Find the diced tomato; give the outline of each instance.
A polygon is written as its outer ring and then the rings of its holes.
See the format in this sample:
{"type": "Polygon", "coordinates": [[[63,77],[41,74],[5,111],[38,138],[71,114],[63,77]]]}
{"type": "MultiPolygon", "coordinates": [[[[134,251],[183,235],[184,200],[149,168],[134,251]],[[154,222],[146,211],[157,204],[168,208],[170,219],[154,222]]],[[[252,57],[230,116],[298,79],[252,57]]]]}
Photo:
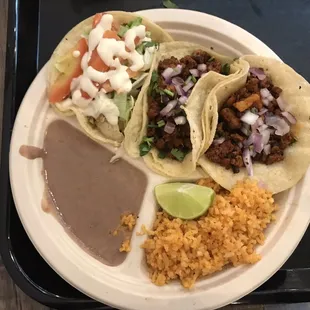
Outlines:
{"type": "Polygon", "coordinates": [[[107,93],[114,91],[114,89],[112,87],[110,83],[110,81],[108,81],[104,82],[101,86],[101,88],[103,88],[106,92],[107,93]]]}
{"type": "Polygon", "coordinates": [[[134,41],[135,45],[137,45],[140,41],[140,39],[137,35],[134,41]]]}
{"type": "MultiPolygon", "coordinates": [[[[102,16],[106,13],[98,13],[96,14],[95,14],[92,25],[93,29],[94,28],[98,25],[101,20],[102,16]]],[[[120,26],[118,22],[114,20],[112,24],[112,30],[118,32],[120,26]]]]}
{"type": "MultiPolygon", "coordinates": [[[[134,41],[135,46],[137,46],[140,41],[140,38],[137,36],[134,41]]],[[[126,46],[125,48],[127,52],[131,52],[131,49],[130,51],[129,47],[126,46]]]]}
{"type": "Polygon", "coordinates": [[[138,74],[138,72],[136,71],[132,71],[132,70],[128,68],[127,70],[126,70],[129,76],[129,78],[133,78],[137,76],[138,74]]]}
{"type": "MultiPolygon", "coordinates": [[[[82,97],[86,99],[90,99],[91,98],[88,93],[81,89],[81,91],[80,89],[82,97]]],[[[93,85],[97,88],[99,88],[97,89],[101,88],[101,85],[99,83],[92,81],[93,85]]]]}
{"type": "Polygon", "coordinates": [[[92,27],[94,28],[98,25],[101,20],[102,17],[104,13],[96,13],[93,20],[92,27]]]}
{"type": "Polygon", "coordinates": [[[81,91],[80,89],[82,97],[86,99],[90,99],[90,97],[88,93],[81,89],[81,91]]]}
{"type": "Polygon", "coordinates": [[[100,57],[98,54],[97,49],[94,49],[92,53],[91,58],[88,64],[88,65],[92,67],[96,70],[101,72],[105,72],[109,71],[109,65],[108,67],[100,57]]]}
{"type": "Polygon", "coordinates": [[[68,61],[67,68],[66,72],[62,73],[55,82],[48,90],[48,99],[50,103],[56,103],[61,101],[67,97],[70,93],[70,86],[73,78],[79,77],[82,73],[81,62],[83,55],[87,52],[88,48],[87,42],[85,38],[81,38],[78,42],[75,47],[68,52],[72,55],[65,61],[68,61]],[[75,57],[71,54],[77,49],[80,53],[80,57],[75,57]]]}
{"type": "Polygon", "coordinates": [[[103,35],[103,38],[116,39],[116,41],[120,41],[121,39],[117,34],[117,32],[115,31],[110,30],[106,30],[103,35]]]}

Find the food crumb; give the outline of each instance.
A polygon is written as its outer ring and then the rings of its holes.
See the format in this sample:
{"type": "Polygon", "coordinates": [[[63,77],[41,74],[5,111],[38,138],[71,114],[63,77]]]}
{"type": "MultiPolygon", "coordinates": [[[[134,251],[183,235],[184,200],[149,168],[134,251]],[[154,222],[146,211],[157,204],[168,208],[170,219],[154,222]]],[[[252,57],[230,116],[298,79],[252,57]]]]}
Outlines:
{"type": "Polygon", "coordinates": [[[126,228],[130,231],[132,231],[134,228],[136,224],[137,216],[131,213],[126,215],[126,214],[121,216],[121,226],[125,227],[126,228]]]}
{"type": "Polygon", "coordinates": [[[131,240],[128,239],[124,240],[119,250],[121,252],[130,252],[131,250],[130,241],[131,240]]]}
{"type": "Polygon", "coordinates": [[[117,228],[113,231],[110,233],[114,236],[118,236],[118,235],[121,231],[125,232],[127,231],[131,232],[134,228],[136,224],[137,216],[132,213],[128,214],[125,214],[121,215],[120,222],[120,223],[117,228]]]}
{"type": "Polygon", "coordinates": [[[123,233],[126,239],[122,242],[121,246],[119,249],[120,252],[131,252],[130,239],[126,237],[128,237],[128,233],[133,231],[134,228],[136,224],[137,218],[137,216],[132,213],[128,213],[130,214],[125,214],[121,215],[119,227],[110,233],[114,236],[118,236],[120,234],[118,233],[123,233]]]}
{"type": "Polygon", "coordinates": [[[141,227],[141,231],[136,233],[137,236],[149,235],[148,236],[154,235],[154,232],[146,228],[147,227],[143,224],[141,227]]]}

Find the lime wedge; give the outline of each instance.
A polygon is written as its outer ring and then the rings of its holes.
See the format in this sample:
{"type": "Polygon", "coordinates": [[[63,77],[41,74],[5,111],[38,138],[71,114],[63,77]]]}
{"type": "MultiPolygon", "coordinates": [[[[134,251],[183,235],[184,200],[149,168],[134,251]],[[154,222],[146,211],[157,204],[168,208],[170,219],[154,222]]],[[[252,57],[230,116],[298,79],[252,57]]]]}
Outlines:
{"type": "Polygon", "coordinates": [[[189,220],[194,219],[204,214],[211,205],[215,196],[213,189],[206,187],[190,183],[166,183],[155,186],[155,194],[157,201],[162,208],[170,215],[177,218],[189,220]]]}

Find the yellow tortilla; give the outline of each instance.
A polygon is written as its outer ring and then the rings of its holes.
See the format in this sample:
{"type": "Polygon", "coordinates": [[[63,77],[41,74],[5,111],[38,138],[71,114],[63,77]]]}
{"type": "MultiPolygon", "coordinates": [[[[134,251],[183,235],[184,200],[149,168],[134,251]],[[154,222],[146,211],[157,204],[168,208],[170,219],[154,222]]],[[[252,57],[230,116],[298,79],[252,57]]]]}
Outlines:
{"type": "MultiPolygon", "coordinates": [[[[222,75],[215,72],[209,72],[197,82],[190,96],[184,109],[186,112],[191,131],[192,152],[186,155],[185,159],[181,162],[169,158],[161,159],[158,156],[158,151],[154,148],[146,155],[143,158],[147,166],[158,174],[171,177],[182,177],[190,174],[195,170],[197,161],[199,156],[203,138],[202,122],[201,117],[204,105],[211,90],[220,82],[231,79],[238,75],[242,68],[242,62],[234,62],[232,58],[220,55],[202,46],[196,44],[185,42],[170,42],[161,45],[155,61],[150,71],[156,70],[159,61],[169,58],[173,56],[179,59],[199,49],[206,51],[224,64],[227,63],[231,64],[231,75],[227,76],[222,75]]],[[[139,157],[139,147],[143,138],[146,134],[148,122],[147,111],[148,111],[147,92],[144,92],[143,98],[134,108],[131,120],[126,128],[125,133],[124,147],[128,154],[133,157],[139,157]]],[[[147,86],[150,82],[151,76],[149,76],[147,86]]]]}
{"type": "MultiPolygon", "coordinates": [[[[257,163],[253,163],[254,173],[254,179],[262,181],[272,193],[277,193],[285,190],[295,185],[302,177],[305,173],[310,163],[310,85],[306,80],[287,65],[276,60],[253,55],[241,57],[241,59],[248,62],[251,67],[263,68],[274,84],[284,90],[281,95],[287,104],[286,110],[294,115],[298,122],[291,129],[298,141],[285,150],[285,157],[284,161],[268,165],[257,163]]],[[[218,183],[229,191],[237,181],[247,177],[247,173],[245,168],[240,169],[239,173],[235,174],[230,170],[226,170],[225,168],[210,161],[203,155],[198,162],[205,171],[218,183]]],[[[209,105],[213,105],[216,109],[215,114],[224,102],[232,93],[240,88],[240,82],[242,82],[241,88],[245,84],[246,76],[231,80],[228,89],[223,84],[208,97],[209,105]]],[[[217,123],[217,121],[212,124],[212,133],[210,137],[212,144],[217,123]]],[[[213,117],[217,120],[217,115],[213,117]]]]}
{"type": "MultiPolygon", "coordinates": [[[[80,39],[83,34],[90,32],[92,28],[93,16],[92,16],[77,25],[69,31],[56,48],[48,64],[48,85],[52,85],[57,79],[61,73],[58,69],[61,67],[61,63],[68,55],[80,39]]],[[[124,137],[117,126],[112,126],[108,124],[101,124],[100,128],[94,128],[88,123],[87,118],[77,107],[73,107],[65,108],[58,104],[53,104],[53,108],[63,115],[68,116],[75,114],[79,123],[88,136],[100,143],[109,143],[119,147],[124,137]]],[[[164,30],[154,23],[143,17],[142,24],[146,26],[147,30],[151,32],[152,40],[160,43],[165,42],[173,41],[173,38],[164,30]]],[[[139,16],[135,14],[121,11],[111,11],[106,13],[113,15],[115,21],[121,24],[130,22],[139,16]]],[[[142,86],[142,90],[136,99],[136,103],[140,101],[142,97],[144,88],[142,86]]],[[[147,78],[144,83],[147,83],[147,78]]]]}

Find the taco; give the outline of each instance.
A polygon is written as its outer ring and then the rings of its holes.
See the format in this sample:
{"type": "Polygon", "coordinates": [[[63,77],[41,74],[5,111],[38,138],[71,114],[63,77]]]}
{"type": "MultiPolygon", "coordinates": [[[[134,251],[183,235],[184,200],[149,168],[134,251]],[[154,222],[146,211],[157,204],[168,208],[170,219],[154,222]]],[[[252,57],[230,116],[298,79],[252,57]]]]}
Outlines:
{"type": "Polygon", "coordinates": [[[231,78],[242,69],[242,62],[234,62],[232,58],[220,55],[199,45],[185,42],[171,42],[162,44],[151,69],[152,73],[148,89],[139,105],[135,106],[132,117],[125,131],[124,147],[130,156],[137,157],[141,156],[149,167],[156,172],[165,176],[178,177],[190,174],[195,169],[202,141],[202,135],[201,116],[204,104],[209,93],[213,87],[223,80],[231,78]]]}
{"type": "Polygon", "coordinates": [[[302,177],[306,171],[310,162],[310,86],[308,82],[291,68],[285,64],[276,60],[257,56],[245,56],[241,58],[250,64],[249,72],[240,75],[227,83],[221,84],[218,89],[210,94],[206,108],[213,106],[213,121],[209,136],[209,147],[199,161],[202,168],[218,183],[226,189],[231,189],[237,181],[249,176],[261,181],[273,193],[281,192],[295,185],[302,177]]]}
{"type": "Polygon", "coordinates": [[[116,146],[120,145],[124,137],[123,133],[131,116],[134,105],[141,100],[147,78],[159,44],[163,42],[172,41],[172,37],[165,31],[155,24],[132,13],[117,11],[99,13],[83,21],[72,29],[58,45],[49,62],[48,69],[48,100],[55,110],[66,116],[75,115],[81,126],[88,136],[101,143],[110,143],[116,146]]]}

